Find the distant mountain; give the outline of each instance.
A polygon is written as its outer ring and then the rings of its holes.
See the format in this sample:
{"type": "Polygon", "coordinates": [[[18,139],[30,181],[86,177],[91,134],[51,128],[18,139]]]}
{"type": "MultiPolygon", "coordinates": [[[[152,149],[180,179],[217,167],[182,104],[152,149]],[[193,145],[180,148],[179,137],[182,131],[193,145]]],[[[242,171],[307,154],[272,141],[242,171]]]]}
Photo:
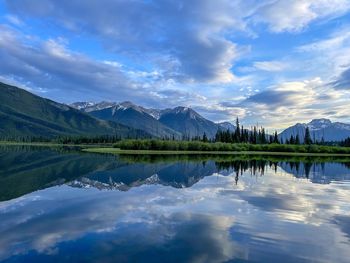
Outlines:
{"type": "Polygon", "coordinates": [[[89,114],[95,117],[103,120],[114,121],[128,126],[133,128],[142,130],[156,137],[165,138],[175,138],[180,139],[182,134],[166,126],[159,121],[157,119],[150,115],[149,110],[142,107],[136,105],[130,102],[123,102],[114,106],[105,108],[100,110],[90,111],[89,114]]]}
{"type": "Polygon", "coordinates": [[[143,110],[154,118],[158,120],[159,120],[160,116],[161,116],[162,110],[156,109],[149,109],[143,108],[143,110]]]}
{"type": "Polygon", "coordinates": [[[220,126],[213,122],[206,119],[192,109],[187,107],[177,107],[173,109],[168,109],[161,111],[159,121],[165,125],[181,133],[186,137],[203,136],[204,132],[209,138],[213,138],[217,132],[220,126]]]}
{"type": "Polygon", "coordinates": [[[93,116],[105,120],[114,121],[134,128],[143,130],[152,135],[157,137],[180,138],[183,136],[189,137],[202,136],[205,132],[209,138],[213,138],[220,127],[232,130],[234,126],[232,124],[229,128],[229,123],[217,124],[203,117],[191,108],[183,107],[178,107],[171,109],[166,109],[162,110],[158,109],[148,109],[134,104],[130,102],[115,103],[111,102],[94,103],[88,102],[79,102],[69,105],[86,112],[87,112],[93,116]]]}
{"type": "Polygon", "coordinates": [[[74,108],[89,113],[87,112],[97,111],[109,108],[116,106],[120,106],[126,108],[131,107],[129,108],[134,108],[139,111],[141,111],[150,115],[154,118],[158,120],[160,117],[162,110],[156,109],[149,109],[139,106],[136,105],[131,102],[127,101],[121,103],[105,101],[100,101],[102,102],[75,102],[69,105],[70,106],[74,108]]]}
{"type": "Polygon", "coordinates": [[[70,106],[79,110],[86,112],[88,112],[100,110],[112,107],[118,105],[116,104],[118,103],[114,102],[103,101],[98,103],[90,102],[76,102],[69,105],[70,106]]]}
{"type": "MultiPolygon", "coordinates": [[[[213,138],[219,129],[234,131],[236,126],[229,122],[215,123],[206,119],[191,108],[185,107],[179,107],[164,110],[143,108],[130,102],[119,103],[104,101],[99,103],[89,102],[77,102],[70,105],[61,104],[38,96],[17,87],[5,84],[0,82],[0,137],[24,137],[28,136],[37,137],[49,137],[71,135],[118,135],[122,137],[147,137],[174,138],[202,136],[205,132],[209,138],[213,138]]],[[[279,134],[279,138],[283,140],[289,139],[291,135],[295,136],[298,134],[301,140],[304,138],[306,126],[310,129],[311,137],[319,141],[323,138],[327,141],[341,141],[350,136],[350,124],[338,122],[332,122],[328,119],[315,119],[308,123],[299,123],[288,128],[279,134]]]]}
{"type": "Polygon", "coordinates": [[[234,132],[236,130],[236,126],[229,122],[219,122],[221,123],[217,123],[221,129],[226,131],[227,130],[232,131],[230,132],[234,132]]]}
{"type": "Polygon", "coordinates": [[[24,90],[4,83],[0,83],[0,137],[7,137],[35,136],[52,137],[60,135],[112,135],[117,134],[122,137],[131,136],[146,136],[145,132],[133,129],[124,125],[97,119],[80,111],[63,104],[58,103],[48,99],[42,98],[24,90]]]}
{"type": "Polygon", "coordinates": [[[93,102],[76,102],[74,103],[70,104],[72,105],[68,105],[79,110],[83,110],[89,107],[92,107],[96,104],[93,102]]]}
{"type": "Polygon", "coordinates": [[[284,140],[289,139],[291,135],[295,136],[298,134],[301,140],[304,138],[305,134],[306,127],[309,127],[310,132],[312,137],[319,141],[322,140],[322,136],[325,141],[339,141],[343,140],[348,137],[350,137],[350,124],[348,124],[337,122],[332,122],[328,119],[315,119],[308,123],[299,123],[286,129],[279,134],[279,138],[284,140]]]}

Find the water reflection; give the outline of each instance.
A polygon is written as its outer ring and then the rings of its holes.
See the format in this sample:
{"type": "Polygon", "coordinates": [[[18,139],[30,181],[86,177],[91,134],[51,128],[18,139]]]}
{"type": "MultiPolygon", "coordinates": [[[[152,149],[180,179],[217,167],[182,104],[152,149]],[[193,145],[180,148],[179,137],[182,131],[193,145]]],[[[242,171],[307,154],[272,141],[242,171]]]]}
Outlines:
{"type": "Polygon", "coordinates": [[[263,176],[266,169],[277,172],[279,168],[296,177],[308,179],[312,182],[324,184],[336,181],[350,180],[350,158],[342,158],[320,157],[316,158],[304,157],[268,156],[248,156],[242,155],[236,156],[214,155],[179,155],[175,156],[161,155],[125,155],[119,156],[88,154],[83,154],[77,150],[65,148],[57,148],[53,149],[41,147],[18,146],[0,147],[0,201],[12,199],[31,192],[56,185],[67,184],[73,187],[87,188],[92,187],[100,189],[112,189],[126,191],[133,187],[140,186],[144,184],[159,184],[179,188],[190,187],[205,177],[217,173],[235,176],[236,185],[244,172],[257,177],[263,176]]]}
{"type": "Polygon", "coordinates": [[[115,158],[106,156],[97,156],[85,155],[73,150],[59,148],[53,149],[42,147],[14,146],[0,147],[0,201],[12,199],[37,190],[64,183],[72,180],[90,172],[99,170],[112,169],[115,164],[115,158]]]}
{"type": "Polygon", "coordinates": [[[3,199],[18,198],[0,203],[0,261],[19,262],[263,262],[347,262],[350,255],[350,215],[349,194],[350,186],[347,182],[350,173],[348,159],[313,159],[305,158],[289,160],[284,157],[242,156],[172,156],[168,157],[142,156],[119,156],[82,154],[72,150],[42,149],[2,149],[0,161],[0,192],[3,199]],[[9,188],[19,188],[12,192],[9,188]]]}

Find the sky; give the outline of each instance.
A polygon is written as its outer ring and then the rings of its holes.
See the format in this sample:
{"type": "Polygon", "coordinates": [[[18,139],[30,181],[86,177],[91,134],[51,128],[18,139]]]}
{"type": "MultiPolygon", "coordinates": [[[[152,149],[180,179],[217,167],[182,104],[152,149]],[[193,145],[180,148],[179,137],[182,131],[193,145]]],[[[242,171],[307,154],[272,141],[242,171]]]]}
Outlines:
{"type": "Polygon", "coordinates": [[[205,117],[215,121],[234,121],[238,115],[244,125],[262,125],[269,129],[279,130],[299,122],[307,122],[316,118],[328,118],[333,121],[350,122],[350,0],[157,0],[0,0],[0,81],[18,86],[39,95],[63,103],[71,103],[77,101],[131,101],[144,107],[165,108],[180,106],[192,107],[205,117]]]}

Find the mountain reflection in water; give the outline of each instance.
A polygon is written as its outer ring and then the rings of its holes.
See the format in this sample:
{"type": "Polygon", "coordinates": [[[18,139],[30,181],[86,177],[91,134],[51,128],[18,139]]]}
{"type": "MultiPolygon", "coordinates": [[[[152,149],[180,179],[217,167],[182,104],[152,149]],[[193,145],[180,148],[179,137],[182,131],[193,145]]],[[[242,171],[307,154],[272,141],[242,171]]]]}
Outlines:
{"type": "Polygon", "coordinates": [[[277,172],[279,168],[295,177],[308,179],[312,182],[322,184],[350,179],[350,158],[342,158],[320,157],[316,158],[306,157],[266,156],[236,155],[232,156],[222,155],[124,155],[116,156],[81,153],[77,150],[64,148],[57,149],[23,146],[0,147],[0,201],[15,198],[24,194],[56,185],[66,184],[70,186],[83,188],[92,187],[100,189],[112,189],[124,191],[145,184],[157,184],[179,188],[190,187],[205,177],[218,173],[234,176],[237,185],[241,174],[245,173],[255,176],[263,176],[266,169],[277,172]]]}
{"type": "Polygon", "coordinates": [[[350,255],[350,209],[349,158],[322,158],[231,155],[227,156],[209,155],[173,156],[125,155],[119,156],[82,153],[74,149],[59,149],[20,147],[2,147],[0,153],[0,261],[9,262],[348,262],[350,255]]]}

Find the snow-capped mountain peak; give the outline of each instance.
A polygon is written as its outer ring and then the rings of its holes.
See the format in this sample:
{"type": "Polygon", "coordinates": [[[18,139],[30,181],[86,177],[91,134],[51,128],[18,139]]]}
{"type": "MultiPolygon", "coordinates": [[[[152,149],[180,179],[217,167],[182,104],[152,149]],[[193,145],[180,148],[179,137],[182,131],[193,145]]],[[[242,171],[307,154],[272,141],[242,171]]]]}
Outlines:
{"type": "Polygon", "coordinates": [[[140,107],[136,105],[129,101],[125,101],[118,104],[126,108],[135,108],[140,107]]]}
{"type": "Polygon", "coordinates": [[[132,103],[133,102],[128,101],[124,101],[124,102],[118,104],[118,106],[123,107],[126,109],[133,109],[139,112],[143,113],[147,113],[147,110],[146,109],[142,107],[132,103]]]}
{"type": "Polygon", "coordinates": [[[323,119],[315,119],[308,123],[307,126],[312,130],[316,130],[323,129],[330,126],[331,124],[332,126],[332,122],[328,119],[321,118],[323,119]]]}
{"type": "Polygon", "coordinates": [[[225,130],[234,131],[236,130],[236,126],[234,125],[230,122],[220,122],[218,123],[217,123],[221,129],[225,130]]]}
{"type": "Polygon", "coordinates": [[[320,118],[322,119],[314,119],[309,123],[312,124],[330,124],[332,123],[331,120],[324,118],[320,118]]]}
{"type": "Polygon", "coordinates": [[[292,134],[294,136],[299,135],[299,138],[304,138],[305,133],[305,129],[308,127],[311,133],[311,135],[315,140],[336,141],[344,140],[346,138],[350,136],[350,124],[343,123],[337,122],[333,122],[328,119],[322,118],[320,119],[314,119],[308,123],[299,123],[286,129],[280,134],[280,138],[284,140],[289,139],[292,134]]]}
{"type": "Polygon", "coordinates": [[[76,102],[69,105],[70,106],[76,109],[81,110],[85,109],[85,108],[94,106],[97,103],[91,102],[76,102]]]}
{"type": "Polygon", "coordinates": [[[102,110],[108,108],[110,108],[116,105],[116,102],[102,101],[97,103],[95,102],[78,102],[68,105],[79,110],[86,112],[90,112],[98,110],[102,110]]]}
{"type": "Polygon", "coordinates": [[[159,120],[159,119],[161,115],[161,113],[162,111],[158,109],[149,108],[151,109],[145,109],[146,112],[150,115],[157,120],[159,120]]]}
{"type": "Polygon", "coordinates": [[[203,117],[191,108],[187,107],[179,106],[172,109],[169,109],[162,111],[162,114],[169,113],[178,114],[182,114],[187,116],[191,119],[195,119],[193,120],[199,119],[203,119],[203,117]]]}

